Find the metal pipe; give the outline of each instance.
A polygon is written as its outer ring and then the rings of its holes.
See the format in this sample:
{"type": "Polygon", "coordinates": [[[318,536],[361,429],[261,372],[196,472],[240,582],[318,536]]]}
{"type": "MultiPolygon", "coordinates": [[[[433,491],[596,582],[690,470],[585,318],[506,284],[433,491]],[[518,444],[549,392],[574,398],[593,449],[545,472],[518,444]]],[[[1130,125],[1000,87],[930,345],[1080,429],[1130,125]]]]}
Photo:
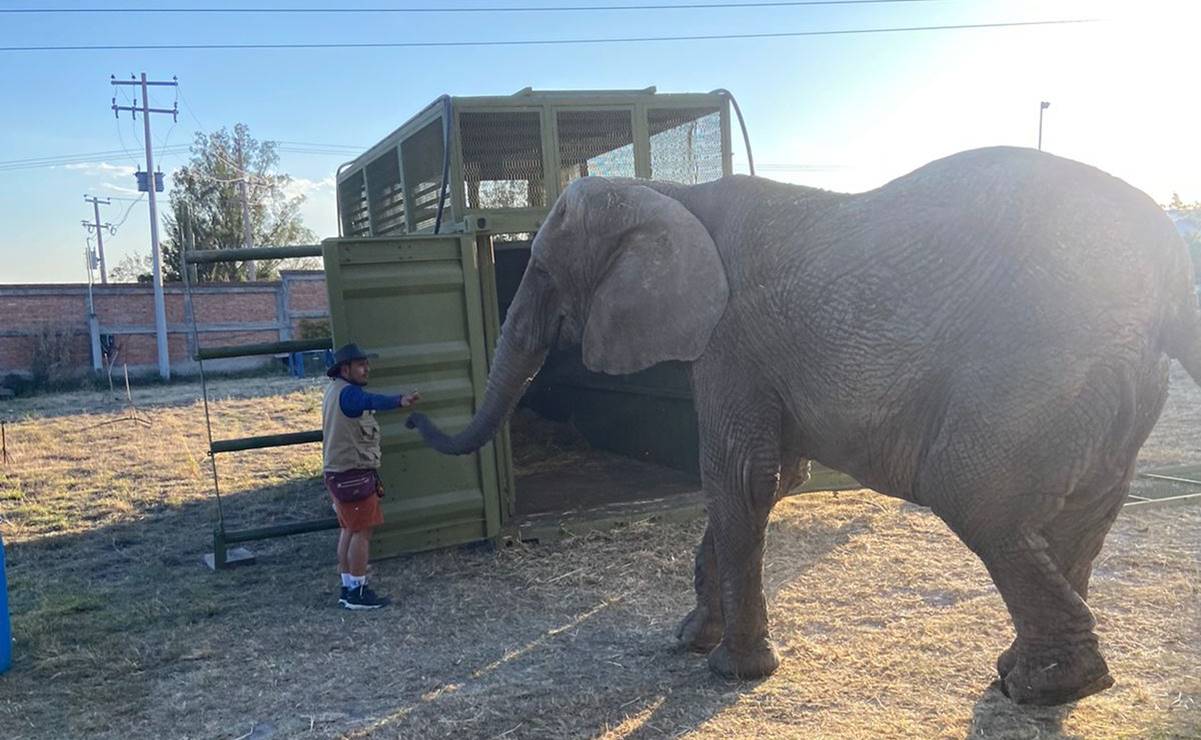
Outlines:
{"type": "Polygon", "coordinates": [[[223,533],[224,541],[228,543],[235,543],[320,531],[339,529],[339,524],[336,518],[331,517],[314,520],[308,520],[278,525],[231,531],[227,530],[223,533]]]}
{"type": "Polygon", "coordinates": [[[208,249],[185,252],[184,259],[189,263],[194,264],[241,261],[260,259],[280,259],[298,257],[322,257],[322,245],[297,245],[293,246],[242,248],[238,249],[208,249]]]}
{"type": "Polygon", "coordinates": [[[332,338],[322,338],[303,340],[292,340],[266,343],[202,348],[195,353],[194,360],[205,360],[298,352],[327,350],[332,349],[332,338]]]}
{"type": "Polygon", "coordinates": [[[753,176],[755,175],[754,163],[748,131],[740,108],[736,100],[731,92],[725,89],[717,89],[711,92],[723,96],[729,99],[733,106],[739,122],[743,136],[746,151],[748,159],[749,174],[753,176]]]}
{"type": "Polygon", "coordinates": [[[444,206],[447,194],[451,151],[450,131],[451,127],[450,117],[453,111],[450,95],[443,95],[440,99],[443,103],[442,125],[443,130],[444,156],[441,183],[435,223],[433,233],[439,234],[443,218],[444,206]]]}
{"type": "Polygon", "coordinates": [[[322,429],[302,432],[267,435],[214,441],[210,443],[210,451],[214,454],[275,447],[321,442],[323,438],[322,429]]]}
{"type": "Polygon", "coordinates": [[[1201,480],[1192,479],[1153,473],[1141,473],[1140,476],[1142,477],[1194,485],[1201,485],[1201,480]]]}

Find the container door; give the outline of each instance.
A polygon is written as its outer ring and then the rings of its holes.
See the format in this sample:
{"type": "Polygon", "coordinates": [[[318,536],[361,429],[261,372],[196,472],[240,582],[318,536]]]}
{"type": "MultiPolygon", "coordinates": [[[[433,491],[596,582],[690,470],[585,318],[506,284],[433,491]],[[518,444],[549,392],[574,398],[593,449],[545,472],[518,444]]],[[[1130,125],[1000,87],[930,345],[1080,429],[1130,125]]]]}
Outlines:
{"type": "MultiPolygon", "coordinates": [[[[419,390],[424,398],[419,408],[450,434],[465,428],[484,394],[487,372],[484,318],[474,236],[438,235],[385,238],[329,239],[323,243],[334,347],[353,341],[367,352],[379,354],[372,360],[369,389],[380,394],[419,390]]],[[[444,456],[426,447],[417,432],[404,428],[405,410],[377,414],[382,433],[382,476],[387,494],[382,501],[385,524],[375,532],[371,555],[382,557],[496,537],[501,524],[495,445],[489,444],[474,456],[444,456]]]]}

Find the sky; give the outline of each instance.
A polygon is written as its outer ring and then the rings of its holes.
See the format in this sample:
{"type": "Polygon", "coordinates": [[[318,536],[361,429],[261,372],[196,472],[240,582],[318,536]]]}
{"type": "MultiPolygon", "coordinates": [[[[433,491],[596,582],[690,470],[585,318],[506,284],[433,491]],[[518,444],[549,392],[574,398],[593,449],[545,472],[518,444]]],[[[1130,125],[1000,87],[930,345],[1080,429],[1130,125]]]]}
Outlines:
{"type": "MultiPolygon", "coordinates": [[[[1201,102],[1193,78],[1201,2],[1160,0],[919,0],[810,5],[640,10],[417,13],[148,13],[130,9],[383,7],[540,8],[580,5],[681,4],[682,0],[358,0],[256,0],[252,3],[182,0],[103,2],[0,0],[0,47],[159,44],[545,40],[781,33],[1088,19],[1078,24],[796,37],[490,47],[338,49],[239,49],[0,50],[0,284],[86,281],[84,220],[93,216],[85,195],[113,198],[100,219],[120,226],[104,243],[109,270],[128,254],[150,254],[148,203],[137,199],[133,169],[144,164],[142,121],[113,115],[110,75],[178,79],[179,86],[152,89],[151,106],[181,109],[177,124],[168,114],[151,117],[156,164],[168,173],[186,163],[194,134],[244,122],[255,138],[281,143],[280,170],[294,177],[292,192],[307,198],[301,215],[318,237],[336,236],[333,176],[337,166],[375,143],[440,95],[504,95],[528,86],[538,89],[639,89],[654,85],[661,92],[732,91],[743,110],[760,176],[845,192],[867,191],[939,157],[982,145],[1037,145],[1040,101],[1050,101],[1043,120],[1043,150],[1100,167],[1166,203],[1175,192],[1187,201],[1201,201],[1201,102]],[[119,152],[95,157],[70,156],[70,163],[16,168],[14,161],[94,153],[119,152]],[[56,13],[3,12],[51,7],[56,13]],[[118,12],[61,12],[108,7],[118,12]]],[[[735,168],[745,172],[746,153],[736,140],[735,168]]],[[[119,90],[127,105],[132,87],[119,90]]]]}

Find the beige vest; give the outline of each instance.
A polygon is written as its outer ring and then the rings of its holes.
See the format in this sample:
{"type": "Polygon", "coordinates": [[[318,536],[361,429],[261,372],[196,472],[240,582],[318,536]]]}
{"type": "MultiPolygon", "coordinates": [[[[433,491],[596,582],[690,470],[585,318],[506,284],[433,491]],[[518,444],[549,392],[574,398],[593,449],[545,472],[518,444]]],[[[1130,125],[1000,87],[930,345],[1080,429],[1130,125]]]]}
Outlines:
{"type": "Polygon", "coordinates": [[[380,442],[380,428],[373,411],[365,410],[358,419],[349,417],[342,412],[339,401],[342,390],[351,384],[340,376],[331,382],[325,392],[323,403],[323,455],[325,472],[340,472],[359,469],[379,469],[381,457],[380,442]]]}

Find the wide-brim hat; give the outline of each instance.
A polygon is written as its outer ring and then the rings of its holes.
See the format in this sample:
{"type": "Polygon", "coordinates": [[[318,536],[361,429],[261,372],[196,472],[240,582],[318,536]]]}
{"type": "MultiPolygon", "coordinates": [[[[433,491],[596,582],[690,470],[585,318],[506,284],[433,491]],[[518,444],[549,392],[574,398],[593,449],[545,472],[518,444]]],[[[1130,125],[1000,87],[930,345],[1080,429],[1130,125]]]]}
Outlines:
{"type": "Polygon", "coordinates": [[[341,347],[335,352],[333,364],[327,370],[327,376],[332,378],[338,376],[342,365],[357,360],[371,359],[378,357],[378,354],[372,353],[365,353],[354,343],[350,343],[341,347]]]}

